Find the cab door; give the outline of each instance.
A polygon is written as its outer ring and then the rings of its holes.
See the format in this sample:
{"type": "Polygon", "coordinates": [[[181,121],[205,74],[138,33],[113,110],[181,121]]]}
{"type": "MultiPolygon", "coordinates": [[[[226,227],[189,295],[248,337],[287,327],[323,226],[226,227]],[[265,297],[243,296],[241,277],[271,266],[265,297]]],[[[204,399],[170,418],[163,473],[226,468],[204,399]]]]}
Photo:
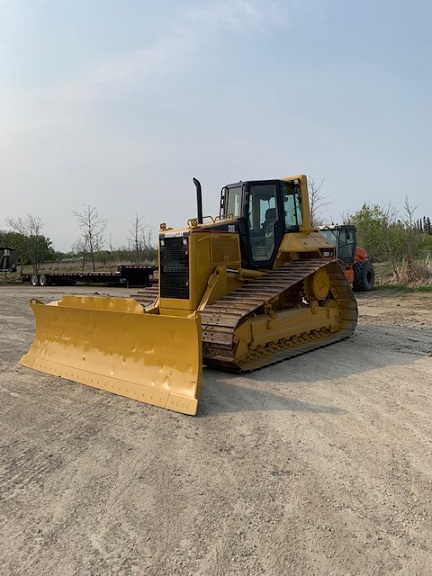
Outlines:
{"type": "Polygon", "coordinates": [[[247,183],[245,204],[249,239],[249,264],[251,268],[272,268],[275,259],[276,253],[281,241],[283,234],[284,223],[283,210],[280,201],[280,180],[273,180],[271,181],[256,181],[247,183]]]}

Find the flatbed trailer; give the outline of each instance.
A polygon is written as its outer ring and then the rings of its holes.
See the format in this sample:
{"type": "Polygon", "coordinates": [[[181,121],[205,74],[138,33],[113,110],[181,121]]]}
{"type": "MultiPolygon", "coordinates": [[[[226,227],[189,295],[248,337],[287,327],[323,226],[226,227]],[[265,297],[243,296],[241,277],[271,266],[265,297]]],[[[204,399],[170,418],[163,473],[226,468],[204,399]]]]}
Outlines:
{"type": "Polygon", "coordinates": [[[145,265],[147,266],[131,265],[120,265],[116,272],[62,272],[44,271],[36,273],[26,274],[21,275],[22,282],[28,282],[35,286],[47,286],[51,285],[62,286],[69,286],[76,285],[77,283],[93,285],[105,285],[125,287],[144,287],[151,286],[153,278],[153,273],[157,270],[157,266],[145,265]]]}

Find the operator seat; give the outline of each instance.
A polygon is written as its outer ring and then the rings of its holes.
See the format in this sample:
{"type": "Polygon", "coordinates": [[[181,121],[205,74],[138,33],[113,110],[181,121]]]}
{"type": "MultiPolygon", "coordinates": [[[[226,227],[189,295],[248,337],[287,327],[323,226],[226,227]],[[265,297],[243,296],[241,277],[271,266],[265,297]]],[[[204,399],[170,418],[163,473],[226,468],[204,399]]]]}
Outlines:
{"type": "Polygon", "coordinates": [[[263,229],[265,233],[267,233],[271,230],[268,228],[276,222],[276,210],[275,208],[271,208],[267,210],[265,214],[265,220],[263,224],[263,229]]]}

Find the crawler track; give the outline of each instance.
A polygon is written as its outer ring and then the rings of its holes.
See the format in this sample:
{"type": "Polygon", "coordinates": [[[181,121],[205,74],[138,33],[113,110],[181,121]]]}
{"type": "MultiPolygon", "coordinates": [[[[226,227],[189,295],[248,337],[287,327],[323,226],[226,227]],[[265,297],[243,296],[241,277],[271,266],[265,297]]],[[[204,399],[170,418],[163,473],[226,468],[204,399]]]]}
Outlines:
{"type": "Polygon", "coordinates": [[[357,322],[357,307],[355,299],[340,267],[336,262],[329,263],[322,260],[295,261],[269,272],[260,278],[251,280],[244,286],[209,306],[202,312],[203,354],[204,363],[208,366],[234,371],[252,371],[319,348],[347,338],[353,333],[357,322]],[[331,284],[331,291],[339,309],[341,321],[341,329],[333,334],[324,329],[306,333],[299,333],[294,337],[279,339],[253,349],[245,360],[235,361],[235,331],[247,316],[263,314],[266,303],[276,298],[283,292],[298,285],[297,290],[302,292],[304,279],[326,265],[331,284]]]}
{"type": "Polygon", "coordinates": [[[138,301],[144,307],[149,305],[155,302],[158,296],[158,286],[154,285],[140,290],[135,294],[131,295],[131,297],[138,301]]]}
{"type": "MultiPolygon", "coordinates": [[[[338,263],[318,259],[314,260],[297,260],[269,272],[258,278],[246,281],[245,285],[228,295],[209,305],[201,312],[202,326],[203,360],[204,364],[211,367],[235,372],[252,371],[329,345],[347,338],[354,332],[357,322],[357,306],[355,298],[338,263]],[[271,303],[278,299],[282,293],[290,290],[298,295],[304,293],[304,280],[325,266],[330,279],[331,294],[337,304],[340,320],[340,330],[332,332],[324,328],[297,334],[289,337],[270,341],[263,345],[251,348],[248,356],[240,361],[235,358],[236,331],[247,318],[259,316],[266,313],[266,307],[271,308],[271,303]]],[[[147,306],[156,300],[158,293],[157,287],[151,287],[140,291],[134,296],[142,305],[147,306]]]]}

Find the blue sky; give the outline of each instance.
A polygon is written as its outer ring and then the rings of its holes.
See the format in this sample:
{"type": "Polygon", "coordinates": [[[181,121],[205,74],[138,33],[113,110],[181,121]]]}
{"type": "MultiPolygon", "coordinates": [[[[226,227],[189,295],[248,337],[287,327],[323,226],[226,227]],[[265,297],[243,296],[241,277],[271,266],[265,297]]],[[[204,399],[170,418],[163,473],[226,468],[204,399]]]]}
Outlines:
{"type": "Polygon", "coordinates": [[[428,0],[219,0],[157,0],[0,0],[0,184],[2,203],[0,229],[7,229],[4,219],[33,214],[44,221],[43,231],[59,250],[69,250],[80,234],[73,212],[91,204],[107,221],[106,240],[115,247],[126,246],[136,214],[156,239],[160,222],[179,228],[196,215],[194,176],[203,183],[204,214],[217,215],[220,187],[239,180],[274,178],[303,173],[323,184],[322,191],[329,199],[321,215],[328,221],[340,221],[343,214],[359,210],[364,202],[395,207],[402,216],[405,198],[416,208],[415,217],[432,216],[429,169],[432,165],[432,3],[428,0]]]}

